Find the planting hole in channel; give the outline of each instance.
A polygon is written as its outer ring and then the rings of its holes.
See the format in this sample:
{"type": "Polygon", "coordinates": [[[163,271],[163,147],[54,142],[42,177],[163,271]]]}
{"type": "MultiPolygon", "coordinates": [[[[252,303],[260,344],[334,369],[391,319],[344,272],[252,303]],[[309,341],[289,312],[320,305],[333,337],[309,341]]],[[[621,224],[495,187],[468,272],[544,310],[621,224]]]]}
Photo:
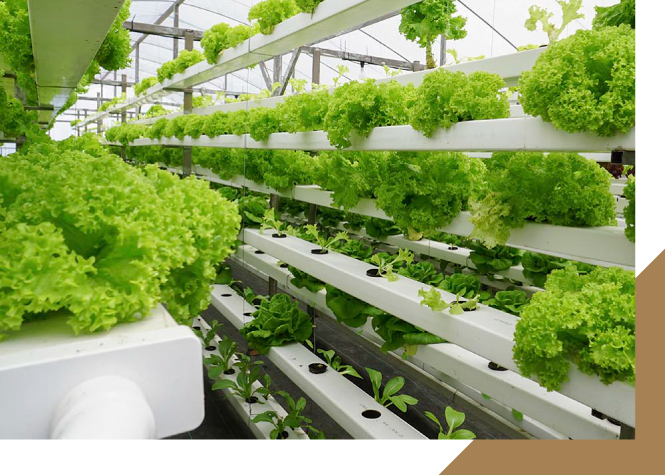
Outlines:
{"type": "Polygon", "coordinates": [[[227,294],[222,294],[221,297],[232,297],[232,294],[231,294],[225,293],[227,294]]]}
{"type": "Polygon", "coordinates": [[[379,273],[379,269],[377,268],[372,268],[374,269],[369,269],[366,273],[367,276],[372,277],[381,277],[381,275],[379,273]]]}
{"type": "Polygon", "coordinates": [[[216,347],[212,345],[205,347],[206,352],[207,351],[212,351],[216,350],[216,347]]]}
{"type": "Polygon", "coordinates": [[[313,364],[309,364],[308,369],[309,367],[309,372],[313,374],[322,374],[326,372],[327,368],[326,364],[320,363],[311,363],[313,364]]]}
{"type": "Polygon", "coordinates": [[[490,370],[502,372],[503,371],[507,371],[507,368],[505,368],[493,362],[488,363],[488,367],[490,370]]]}
{"type": "Polygon", "coordinates": [[[381,413],[379,411],[375,410],[366,410],[362,412],[362,416],[368,419],[377,419],[381,417],[381,413]]]}
{"type": "Polygon", "coordinates": [[[255,253],[256,255],[260,255],[265,254],[264,252],[260,250],[256,250],[255,253]]]}
{"type": "Polygon", "coordinates": [[[285,238],[288,236],[285,234],[279,235],[281,234],[274,233],[273,235],[272,233],[272,238],[276,238],[280,239],[285,238]]]}
{"type": "Polygon", "coordinates": [[[314,249],[310,251],[312,252],[310,253],[317,255],[324,255],[328,254],[328,252],[327,250],[319,249],[314,249]]]}
{"type": "Polygon", "coordinates": [[[232,367],[231,369],[225,370],[223,373],[226,375],[231,375],[235,374],[235,371],[232,367]]]}
{"type": "Polygon", "coordinates": [[[245,400],[249,404],[254,404],[258,402],[258,398],[255,396],[253,396],[245,400]]]}
{"type": "Polygon", "coordinates": [[[250,312],[245,312],[243,315],[247,317],[253,316],[252,315],[252,313],[250,312]]]}

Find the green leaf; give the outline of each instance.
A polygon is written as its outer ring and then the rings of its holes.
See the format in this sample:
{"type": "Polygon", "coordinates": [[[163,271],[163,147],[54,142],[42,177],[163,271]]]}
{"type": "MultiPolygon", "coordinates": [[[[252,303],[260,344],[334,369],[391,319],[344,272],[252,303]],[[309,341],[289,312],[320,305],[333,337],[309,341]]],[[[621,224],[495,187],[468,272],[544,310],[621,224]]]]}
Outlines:
{"type": "Polygon", "coordinates": [[[366,367],[365,369],[369,375],[372,385],[375,399],[378,403],[381,399],[380,394],[380,390],[382,382],[382,374],[378,371],[366,367]]]}
{"type": "Polygon", "coordinates": [[[213,390],[232,389],[238,390],[238,385],[233,381],[231,380],[223,379],[214,383],[212,387],[213,390]]]}
{"type": "Polygon", "coordinates": [[[455,431],[458,427],[462,425],[465,419],[465,414],[457,411],[448,405],[445,410],[445,415],[448,426],[450,431],[455,431]]]}
{"type": "Polygon", "coordinates": [[[399,376],[389,380],[386,385],[383,391],[383,397],[389,397],[395,394],[400,390],[401,390],[405,383],[405,378],[399,376]]]}
{"type": "Polygon", "coordinates": [[[464,429],[461,429],[456,431],[451,434],[450,439],[459,440],[468,440],[475,439],[476,435],[472,432],[468,430],[464,429]]]}

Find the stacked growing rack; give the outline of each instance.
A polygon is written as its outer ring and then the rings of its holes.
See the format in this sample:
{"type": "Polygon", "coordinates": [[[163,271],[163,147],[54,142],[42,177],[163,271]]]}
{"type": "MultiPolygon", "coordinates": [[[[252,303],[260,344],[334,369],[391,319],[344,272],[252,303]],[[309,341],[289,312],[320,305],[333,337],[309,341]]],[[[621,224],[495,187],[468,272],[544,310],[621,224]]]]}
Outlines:
{"type": "MultiPolygon", "coordinates": [[[[555,438],[618,438],[619,429],[592,416],[592,408],[622,423],[626,428],[635,426],[635,387],[618,381],[608,385],[572,366],[567,381],[558,392],[548,392],[533,379],[522,376],[512,358],[513,336],[518,317],[483,305],[471,314],[444,317],[421,305],[417,296],[422,284],[402,276],[396,283],[366,276],[371,265],[331,251],[325,256],[312,255],[315,245],[291,235],[281,240],[248,228],[239,236],[243,242],[234,259],[261,277],[273,279],[286,291],[327,316],[333,315],[325,303],[325,290],[315,293],[293,287],[290,274],[278,265],[279,260],[449,342],[422,347],[417,355],[407,357],[417,368],[506,418],[512,408],[526,414],[520,426],[535,436],[555,438]],[[495,373],[487,368],[491,361],[509,370],[495,373]],[[491,395],[490,403],[482,395],[491,395]]],[[[443,151],[485,152],[504,151],[561,151],[603,153],[635,150],[635,132],[607,137],[581,133],[568,134],[537,118],[526,116],[519,105],[511,108],[511,118],[460,123],[426,138],[409,126],[379,127],[366,138],[354,137],[348,150],[443,151]]],[[[215,65],[197,64],[168,82],[150,88],[146,95],[87,120],[91,123],[112,113],[149,102],[171,91],[197,85],[264,59],[319,40],[327,35],[412,3],[408,1],[330,0],[322,3],[314,15],[299,15],[280,24],[270,36],[259,35],[222,54],[215,65]]],[[[627,240],[622,227],[579,228],[530,223],[511,233],[507,246],[602,266],[619,266],[633,271],[635,264],[635,245],[627,240]]],[[[372,406],[371,398],[334,397],[346,383],[335,374],[318,379],[298,369],[316,358],[297,344],[271,349],[268,356],[327,412],[355,437],[386,437],[371,420],[361,418],[362,409],[372,406]],[[328,393],[318,388],[327,384],[328,393]]],[[[255,141],[249,135],[170,139],[137,139],[128,146],[198,147],[302,150],[309,151],[336,150],[323,131],[273,134],[265,141],[255,141]]],[[[210,170],[196,167],[196,176],[216,183],[284,197],[318,206],[332,207],[331,193],[315,186],[299,186],[279,192],[241,177],[225,181],[210,170]]],[[[499,74],[510,85],[515,85],[522,72],[532,68],[542,49],[452,66],[446,69],[466,72],[485,71],[499,74]]],[[[213,290],[213,304],[233,326],[240,327],[252,319],[247,314],[252,305],[220,285],[213,290]]],[[[409,248],[416,252],[456,263],[467,262],[468,250],[452,250],[443,244],[426,241],[412,242],[399,235],[385,240],[387,245],[409,248]]],[[[192,112],[202,115],[260,107],[274,107],[284,99],[277,98],[207,107],[192,112]]],[[[382,418],[396,436],[418,438],[422,435],[384,410],[382,418]]],[[[468,213],[462,213],[441,231],[467,236],[472,232],[468,213]]],[[[349,211],[360,215],[390,220],[371,200],[366,199],[349,211]]],[[[392,78],[403,84],[420,85],[425,73],[420,72],[392,78]]],[[[507,270],[504,276],[524,281],[519,267],[507,270]]],[[[369,326],[361,334],[371,342],[378,339],[369,326]]],[[[455,297],[441,291],[447,301],[455,297]]]]}

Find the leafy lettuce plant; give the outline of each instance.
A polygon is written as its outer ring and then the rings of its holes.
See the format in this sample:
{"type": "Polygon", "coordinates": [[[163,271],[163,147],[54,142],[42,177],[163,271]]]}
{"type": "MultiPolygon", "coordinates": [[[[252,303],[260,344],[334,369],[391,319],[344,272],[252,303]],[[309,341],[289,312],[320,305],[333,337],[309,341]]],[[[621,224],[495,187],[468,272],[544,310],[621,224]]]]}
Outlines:
{"type": "Polygon", "coordinates": [[[81,151],[61,150],[66,146],[51,143],[27,148],[0,161],[0,267],[0,331],[19,330],[24,321],[60,316],[77,333],[107,330],[119,323],[140,320],[160,303],[165,303],[171,315],[179,322],[187,323],[209,305],[210,285],[216,277],[216,265],[230,255],[238,232],[240,220],[236,205],[224,199],[205,182],[192,177],[183,180],[152,165],[140,169],[129,166],[118,157],[97,148],[94,156],[81,151]],[[190,218],[193,208],[200,214],[195,220],[190,218]]]}
{"type": "Polygon", "coordinates": [[[205,59],[204,54],[197,50],[188,51],[188,50],[181,51],[176,59],[164,63],[157,71],[157,77],[160,83],[172,78],[175,74],[182,73],[188,68],[204,60],[205,59]]]}
{"type": "Polygon", "coordinates": [[[546,9],[533,4],[529,9],[529,16],[524,25],[527,30],[532,31],[536,31],[538,22],[541,23],[543,32],[547,34],[550,45],[554,44],[569,24],[578,19],[584,18],[584,14],[579,13],[579,10],[582,6],[582,0],[556,0],[562,10],[562,24],[557,28],[550,20],[553,14],[546,9]]]}
{"type": "Polygon", "coordinates": [[[323,432],[311,426],[312,420],[302,415],[302,413],[305,409],[306,405],[306,400],[301,396],[297,402],[287,393],[283,391],[279,391],[276,393],[286,399],[288,410],[288,414],[282,418],[274,411],[266,411],[255,416],[252,420],[253,423],[266,422],[273,425],[273,429],[270,433],[270,438],[274,440],[277,439],[284,439],[288,437],[287,427],[293,430],[298,429],[305,429],[310,433],[316,436],[317,439],[326,439],[323,432]]]}
{"type": "Polygon", "coordinates": [[[361,137],[367,137],[375,127],[401,125],[408,122],[407,108],[409,99],[412,94],[413,86],[403,86],[394,81],[377,85],[373,79],[362,82],[352,81],[337,88],[331,93],[328,107],[328,111],[324,120],[324,129],[327,133],[330,143],[339,149],[351,146],[351,134],[354,133],[361,137]]]}
{"type": "Polygon", "coordinates": [[[218,354],[214,353],[204,360],[205,365],[209,367],[208,372],[208,378],[215,380],[223,373],[229,373],[233,365],[233,361],[237,348],[237,344],[228,337],[223,337],[218,344],[218,354]]]}
{"type": "Polygon", "coordinates": [[[257,399],[253,400],[257,394],[262,394],[264,387],[255,387],[255,383],[261,378],[261,370],[259,364],[255,364],[241,367],[235,381],[231,379],[221,379],[215,382],[212,387],[213,391],[228,389],[236,396],[244,400],[248,403],[256,402],[260,404],[264,403],[257,399]]]}
{"type": "Polygon", "coordinates": [[[471,236],[480,240],[489,248],[504,244],[509,238],[511,229],[522,227],[527,221],[540,222],[563,226],[595,226],[616,225],[614,199],[610,192],[611,175],[595,163],[575,153],[552,153],[547,156],[541,153],[520,152],[513,154],[499,154],[489,160],[486,192],[470,205],[473,212],[470,222],[475,225],[471,236]],[[493,166],[495,160],[501,162],[493,166]]]}
{"type": "Polygon", "coordinates": [[[457,273],[445,277],[445,279],[437,286],[441,289],[463,298],[471,299],[480,294],[480,281],[478,277],[471,274],[465,274],[457,273]]]}
{"type": "Polygon", "coordinates": [[[399,28],[399,32],[409,40],[415,42],[426,49],[426,62],[428,70],[435,68],[436,64],[432,50],[435,40],[442,35],[449,40],[465,39],[467,33],[465,27],[467,19],[460,16],[453,16],[457,11],[454,0],[421,0],[401,9],[401,20],[399,28]]]}
{"type": "Polygon", "coordinates": [[[290,282],[293,286],[300,289],[304,288],[313,293],[317,293],[325,288],[325,283],[317,279],[312,276],[301,271],[292,266],[287,267],[293,276],[290,282]]]}
{"type": "Polygon", "coordinates": [[[327,363],[331,368],[337,372],[342,375],[346,375],[362,379],[362,377],[352,365],[343,365],[340,356],[336,355],[334,350],[328,350],[318,349],[316,352],[322,355],[327,363]]]}
{"type": "Polygon", "coordinates": [[[384,313],[383,311],[364,302],[330,285],[326,285],[326,305],[334,314],[338,322],[342,323],[352,328],[358,328],[364,326],[369,318],[375,317],[384,313]]]}
{"type": "Polygon", "coordinates": [[[376,218],[368,218],[365,224],[365,230],[367,235],[380,241],[384,240],[390,236],[398,235],[402,233],[401,229],[392,221],[376,218]]]}
{"type": "Polygon", "coordinates": [[[399,376],[389,379],[382,391],[382,373],[370,368],[365,368],[370,378],[372,385],[375,400],[380,404],[386,407],[393,405],[403,412],[407,412],[407,405],[417,405],[418,400],[411,396],[403,394],[397,394],[403,387],[405,383],[405,379],[399,376]]]}
{"type": "Polygon", "coordinates": [[[445,432],[438,418],[432,413],[428,411],[425,411],[424,415],[434,422],[439,428],[438,440],[466,440],[475,439],[476,435],[471,431],[464,429],[455,430],[465,422],[465,414],[455,410],[448,405],[445,410],[445,416],[449,431],[445,432]]]}
{"type": "Polygon", "coordinates": [[[371,257],[373,250],[371,246],[355,239],[350,239],[346,241],[339,241],[332,245],[335,251],[358,260],[365,260],[371,257]]]}
{"type": "Polygon", "coordinates": [[[518,290],[511,291],[499,291],[490,299],[484,302],[486,305],[511,314],[519,316],[522,308],[529,303],[529,298],[525,292],[518,290]]]}
{"type": "Polygon", "coordinates": [[[628,204],[624,210],[624,217],[626,221],[626,226],[625,235],[631,242],[635,242],[636,236],[635,232],[636,210],[636,199],[635,176],[629,176],[627,184],[624,188],[624,197],[628,200],[628,204]]]}
{"type": "Polygon", "coordinates": [[[393,351],[399,348],[404,348],[405,352],[404,356],[412,356],[416,354],[419,345],[427,345],[441,343],[446,341],[394,316],[383,313],[375,316],[372,320],[372,327],[377,334],[384,340],[381,350],[385,352],[393,351]]]}
{"type": "Polygon", "coordinates": [[[321,251],[325,252],[329,250],[331,246],[338,242],[350,240],[346,232],[341,232],[331,236],[327,238],[322,234],[319,231],[318,227],[315,225],[306,225],[305,228],[307,233],[312,239],[321,249],[321,251]]]}
{"type": "Polygon", "coordinates": [[[412,263],[414,258],[413,253],[404,249],[399,249],[398,254],[394,255],[390,255],[383,253],[374,254],[370,259],[370,262],[378,267],[378,275],[385,278],[391,282],[397,281],[399,279],[398,275],[393,272],[398,266],[412,263]]]}
{"type": "Polygon", "coordinates": [[[201,41],[201,45],[204,50],[205,57],[209,64],[215,64],[220,53],[226,50],[234,47],[253,36],[258,32],[258,28],[240,24],[236,26],[232,27],[225,23],[219,23],[206,30],[201,41]]]}
{"type": "Polygon", "coordinates": [[[608,27],[597,30],[579,30],[573,35],[550,46],[537,60],[531,71],[524,72],[519,83],[521,93],[520,100],[527,114],[541,117],[545,122],[550,122],[557,128],[571,133],[590,132],[602,136],[609,136],[619,133],[625,133],[635,126],[635,31],[625,24],[619,27],[608,27]]]}
{"type": "Polygon", "coordinates": [[[303,342],[310,337],[313,329],[310,317],[298,309],[298,304],[285,294],[276,294],[270,300],[263,301],[257,311],[252,314],[255,318],[244,326],[240,331],[245,337],[250,347],[264,354],[273,346],[281,346],[293,342],[303,342]]]}
{"type": "Polygon", "coordinates": [[[308,13],[313,14],[319,4],[325,0],[294,0],[301,11],[308,13]]]}
{"type": "Polygon", "coordinates": [[[271,229],[275,230],[277,235],[282,236],[286,234],[287,230],[287,225],[276,218],[275,213],[275,209],[271,208],[265,212],[262,223],[260,229],[261,234],[266,230],[271,229]]]}
{"type": "Polygon", "coordinates": [[[276,25],[293,16],[301,12],[296,4],[295,0],[264,0],[252,6],[249,11],[248,20],[256,20],[258,24],[260,32],[265,35],[272,34],[276,25]]]}
{"type": "Polygon", "coordinates": [[[359,204],[362,198],[374,198],[373,192],[378,178],[377,164],[388,154],[384,152],[349,152],[336,151],[321,153],[317,158],[318,164],[316,174],[317,183],[325,189],[333,192],[332,197],[333,205],[344,210],[350,210],[359,204]]]}
{"type": "Polygon", "coordinates": [[[134,93],[136,97],[137,97],[143,94],[151,87],[159,83],[159,79],[156,77],[149,77],[142,80],[133,86],[134,93]]]}
{"type": "Polygon", "coordinates": [[[248,117],[248,128],[250,137],[257,141],[263,141],[268,139],[272,133],[276,133],[280,131],[280,123],[279,110],[275,108],[257,107],[249,110],[248,117]]]}
{"type": "Polygon", "coordinates": [[[394,152],[386,155],[378,163],[378,172],[379,180],[378,187],[375,191],[378,206],[394,219],[395,224],[401,228],[418,233],[431,232],[450,224],[459,213],[467,208],[468,200],[479,193],[482,188],[485,168],[481,161],[461,153],[394,152]]]}
{"type": "Polygon", "coordinates": [[[285,131],[290,133],[311,131],[318,130],[324,130],[324,121],[328,111],[328,107],[330,99],[330,93],[325,89],[319,89],[306,94],[296,94],[286,97],[283,103],[277,106],[281,119],[282,127],[285,131]]]}
{"type": "Polygon", "coordinates": [[[566,268],[565,267],[572,264],[572,262],[564,259],[537,253],[531,252],[525,252],[522,256],[523,275],[532,281],[533,285],[539,287],[544,287],[548,276],[553,270],[566,268]]]}
{"type": "Polygon", "coordinates": [[[634,273],[616,267],[610,268],[597,267],[589,275],[581,275],[573,265],[563,269],[553,271],[546,283],[546,292],[535,293],[528,305],[522,308],[514,335],[515,345],[513,349],[514,359],[523,375],[537,377],[540,384],[549,390],[559,390],[567,378],[571,363],[575,363],[581,371],[588,374],[597,374],[606,385],[616,381],[635,382],[635,280],[634,273]]]}
{"type": "Polygon", "coordinates": [[[466,309],[469,311],[476,309],[479,299],[479,295],[465,301],[461,301],[462,296],[464,289],[463,289],[456,295],[456,299],[449,303],[444,300],[442,295],[435,287],[431,287],[429,291],[424,288],[419,290],[418,295],[423,299],[420,304],[421,305],[429,307],[433,312],[442,312],[450,307],[450,315],[462,315],[466,309]]]}
{"type": "Polygon", "coordinates": [[[460,121],[506,118],[510,116],[510,110],[507,94],[502,91],[506,86],[502,78],[496,74],[484,72],[475,72],[469,75],[459,72],[451,72],[444,69],[440,69],[426,75],[421,85],[416,89],[409,112],[409,122],[414,129],[419,131],[429,138],[440,128],[448,129],[460,121]]]}
{"type": "Polygon", "coordinates": [[[469,257],[474,266],[481,274],[492,275],[510,268],[519,264],[522,260],[521,253],[518,249],[498,245],[492,248],[488,248],[478,241],[469,243],[468,247],[472,250],[469,257]]]}
{"type": "Polygon", "coordinates": [[[418,262],[416,263],[411,263],[398,269],[398,274],[405,277],[412,279],[427,285],[438,286],[444,279],[444,275],[438,272],[430,262],[418,262]]]}
{"type": "Polygon", "coordinates": [[[621,0],[620,3],[607,7],[597,6],[595,7],[596,15],[593,21],[593,28],[598,29],[609,26],[619,26],[625,24],[629,25],[633,29],[635,29],[636,23],[635,0],[621,0]]]}

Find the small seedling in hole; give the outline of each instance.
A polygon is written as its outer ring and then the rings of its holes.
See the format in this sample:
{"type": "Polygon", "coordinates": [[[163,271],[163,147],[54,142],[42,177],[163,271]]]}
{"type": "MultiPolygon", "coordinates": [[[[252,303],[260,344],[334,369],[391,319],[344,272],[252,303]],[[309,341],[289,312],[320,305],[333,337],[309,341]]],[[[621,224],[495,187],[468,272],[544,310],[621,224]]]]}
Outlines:
{"type": "Polygon", "coordinates": [[[337,372],[342,375],[347,375],[355,377],[362,379],[362,376],[350,365],[341,365],[341,357],[336,355],[334,350],[328,350],[318,349],[316,352],[323,355],[325,360],[329,366],[337,372]]]}
{"type": "Polygon", "coordinates": [[[370,262],[378,266],[378,275],[385,277],[388,281],[393,282],[398,280],[398,276],[393,271],[397,264],[403,263],[410,264],[412,263],[414,258],[413,253],[404,249],[400,249],[397,255],[393,255],[388,257],[383,253],[373,255],[370,262]]]}
{"type": "Polygon", "coordinates": [[[520,412],[515,409],[512,409],[512,414],[514,418],[518,421],[522,421],[524,417],[523,413],[520,412]]]}
{"type": "Polygon", "coordinates": [[[229,374],[228,373],[233,365],[233,357],[237,349],[237,345],[234,341],[227,337],[226,337],[219,341],[218,348],[219,354],[211,354],[210,357],[205,359],[204,362],[207,366],[211,366],[208,370],[208,376],[213,380],[217,379],[221,373],[229,374]]]}
{"type": "Polygon", "coordinates": [[[411,396],[402,394],[401,396],[397,394],[405,384],[404,378],[400,376],[393,378],[387,382],[381,393],[382,377],[382,373],[370,368],[365,368],[369,375],[373,390],[375,400],[386,408],[393,404],[402,412],[407,412],[407,405],[416,405],[419,401],[411,396]]]}
{"type": "Polygon", "coordinates": [[[192,329],[195,333],[202,341],[205,347],[209,347],[214,340],[214,339],[217,334],[217,330],[219,330],[223,325],[216,320],[213,320],[210,328],[204,335],[203,330],[192,329]]]}
{"type": "Polygon", "coordinates": [[[307,402],[304,398],[300,397],[297,402],[286,392],[281,391],[276,393],[286,399],[288,406],[288,414],[283,418],[279,417],[275,411],[267,411],[257,415],[252,420],[253,423],[266,422],[273,425],[273,429],[270,433],[270,439],[284,439],[288,427],[294,430],[299,428],[306,429],[308,433],[315,435],[317,439],[325,439],[324,433],[310,425],[312,420],[302,415],[302,413],[305,408],[307,402]]]}
{"type": "Polygon", "coordinates": [[[457,411],[448,405],[445,410],[445,416],[447,424],[449,428],[448,432],[446,433],[438,419],[434,414],[428,411],[424,412],[425,416],[436,423],[439,428],[438,440],[444,439],[465,440],[475,439],[476,435],[470,431],[465,429],[455,430],[465,422],[465,414],[457,411]]]}
{"type": "Polygon", "coordinates": [[[218,380],[212,387],[213,390],[230,389],[233,394],[243,399],[249,403],[256,394],[265,394],[265,388],[255,388],[253,384],[260,379],[261,372],[260,365],[264,362],[250,362],[248,356],[246,359],[240,358],[236,364],[240,370],[235,382],[229,379],[218,380]]]}
{"type": "Polygon", "coordinates": [[[477,296],[472,299],[462,302],[460,301],[461,293],[456,295],[456,300],[450,303],[444,301],[440,292],[432,286],[429,291],[424,288],[419,290],[418,295],[423,299],[420,303],[420,305],[427,306],[436,312],[442,312],[446,309],[450,308],[450,315],[460,315],[464,313],[464,309],[475,310],[477,307],[479,297],[477,296]]]}
{"type": "Polygon", "coordinates": [[[274,229],[277,235],[281,237],[286,235],[287,231],[287,226],[276,218],[274,208],[270,208],[265,214],[260,229],[260,234],[263,234],[264,231],[268,229],[274,229]]]}
{"type": "Polygon", "coordinates": [[[254,305],[256,300],[260,300],[259,304],[264,301],[268,301],[269,299],[267,297],[256,294],[251,288],[247,286],[243,291],[243,296],[246,301],[254,305]]]}
{"type": "Polygon", "coordinates": [[[344,241],[348,241],[350,236],[345,232],[341,232],[329,238],[327,238],[319,233],[318,227],[315,225],[306,225],[305,227],[307,235],[311,237],[314,241],[321,249],[321,253],[327,253],[332,245],[338,242],[344,241]]]}

